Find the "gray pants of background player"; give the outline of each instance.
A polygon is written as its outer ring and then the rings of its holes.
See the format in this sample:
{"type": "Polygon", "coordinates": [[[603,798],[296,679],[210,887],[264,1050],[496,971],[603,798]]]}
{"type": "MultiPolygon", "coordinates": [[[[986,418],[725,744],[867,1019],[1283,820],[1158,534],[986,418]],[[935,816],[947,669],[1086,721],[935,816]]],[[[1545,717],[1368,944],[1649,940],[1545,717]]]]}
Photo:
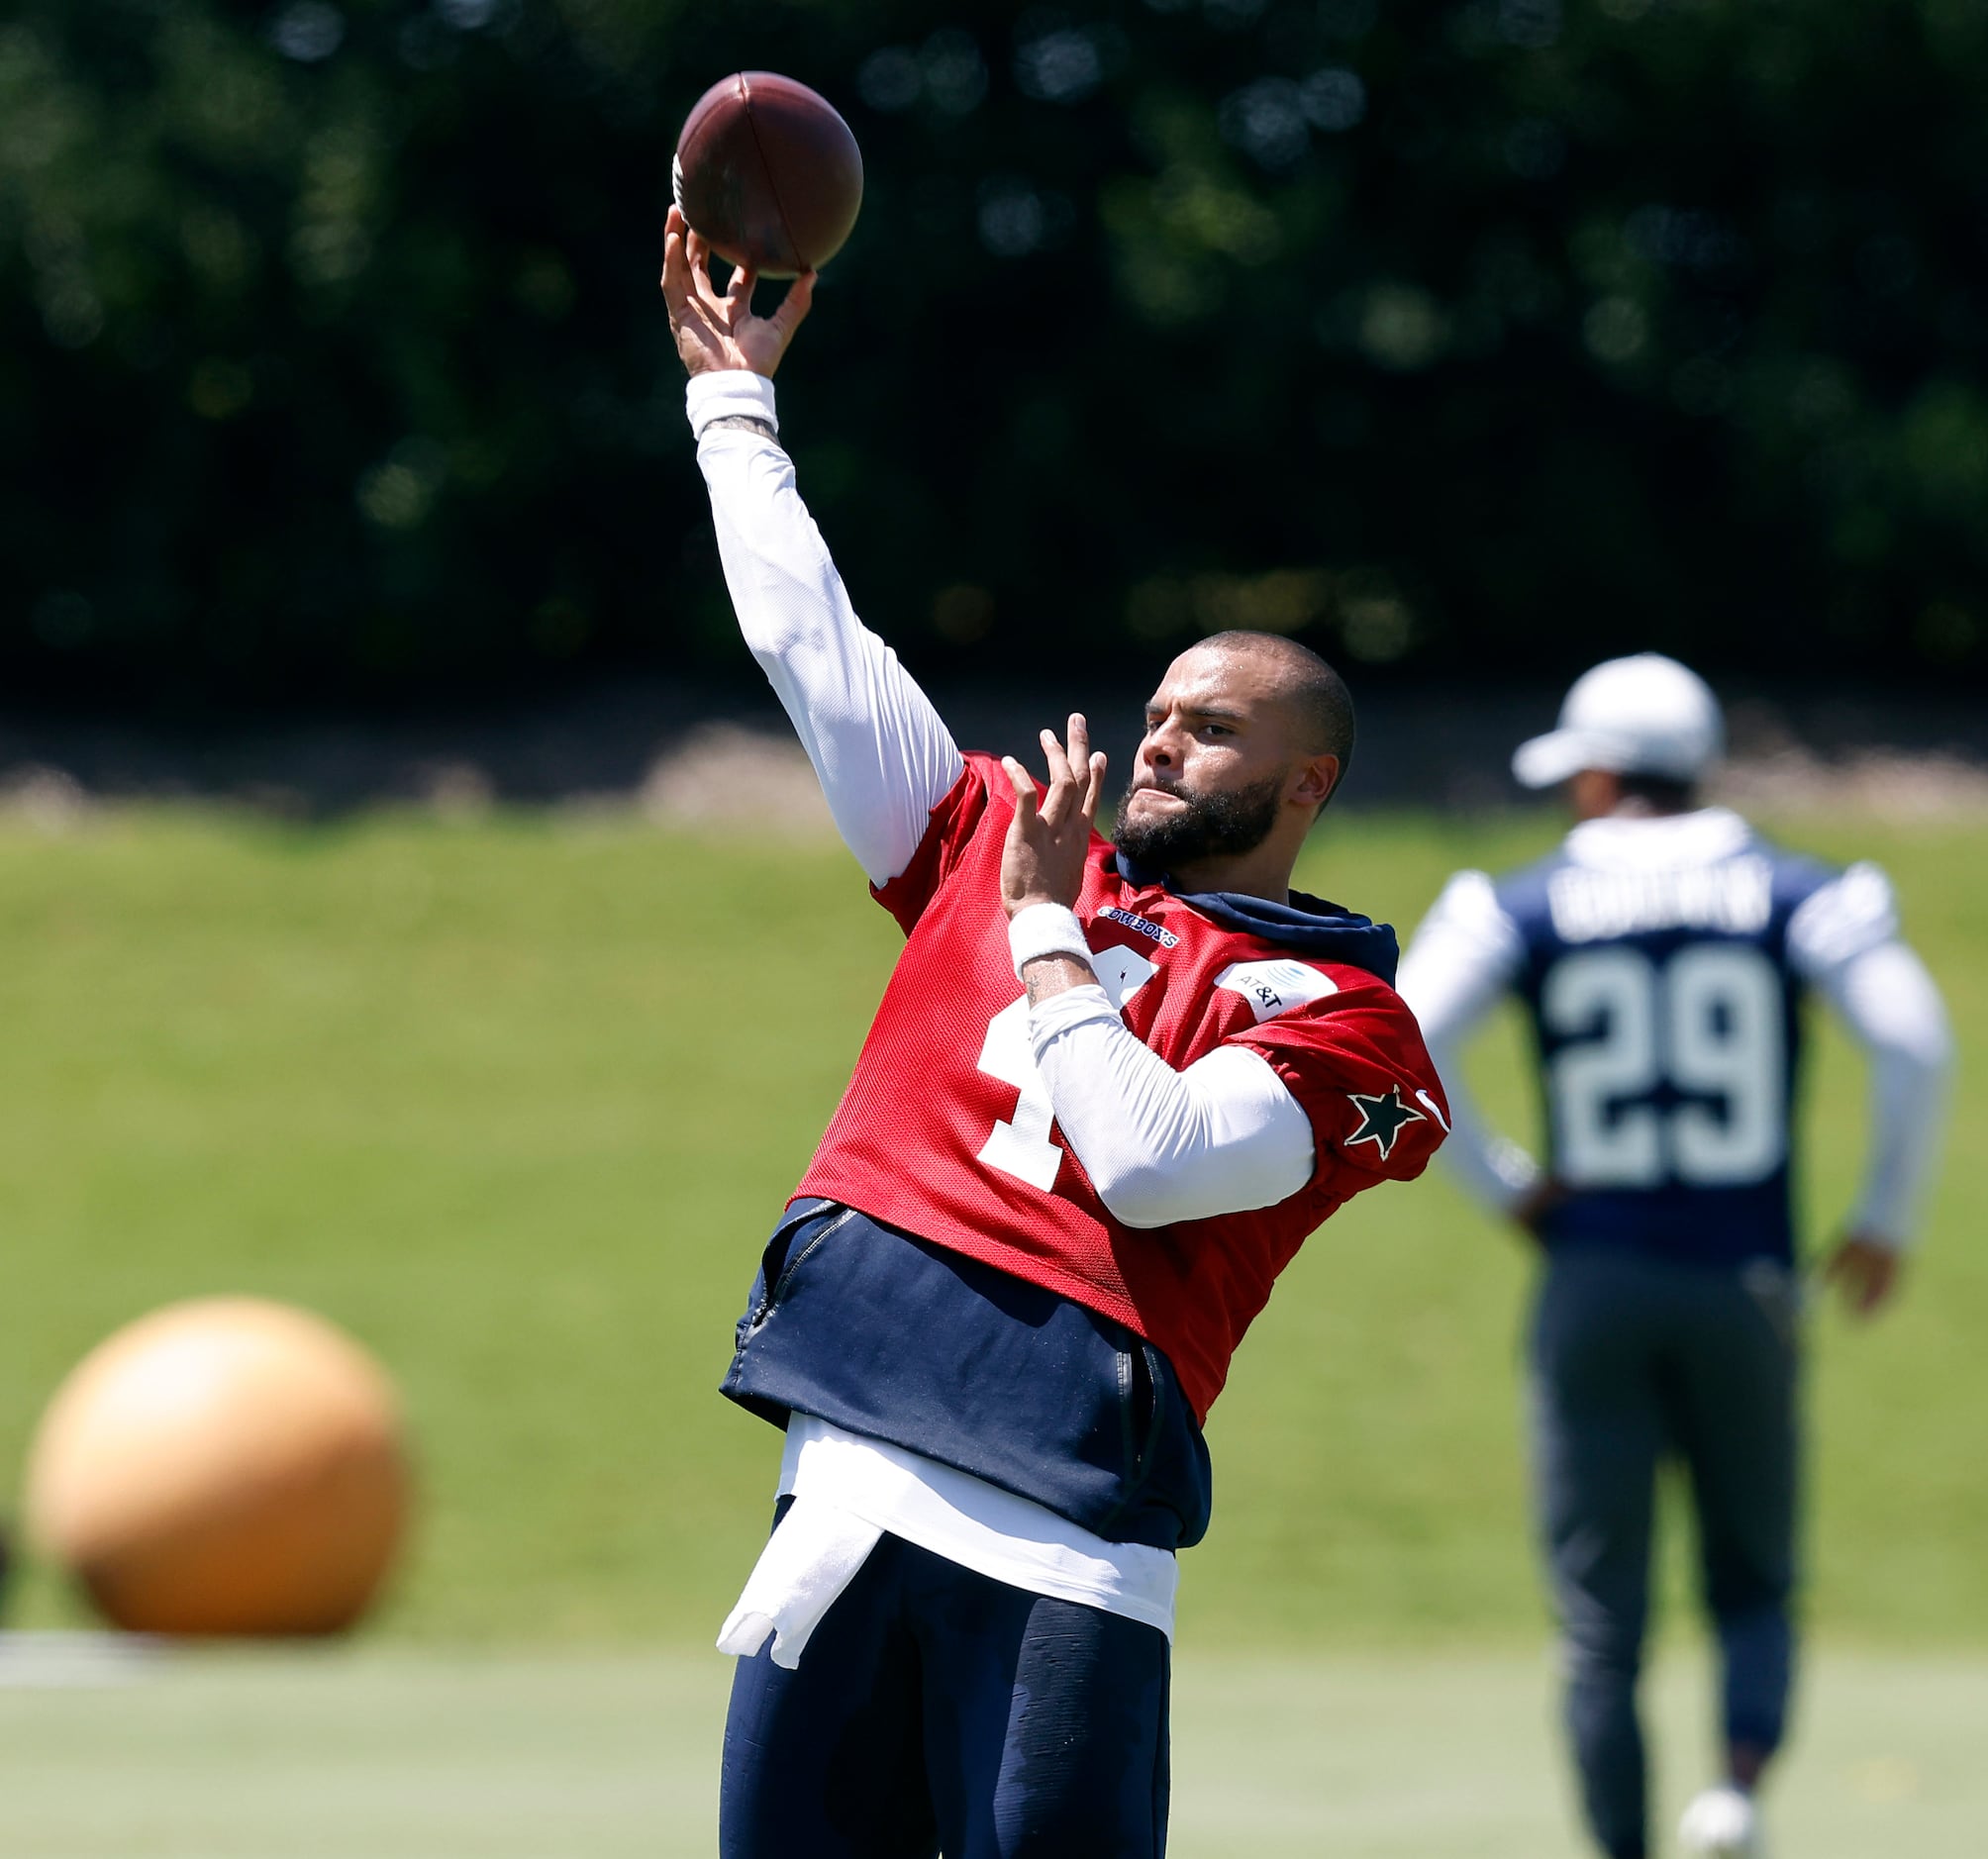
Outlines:
{"type": "Polygon", "coordinates": [[[1610,1859],[1642,1859],[1647,1850],[1645,1758],[1635,1699],[1647,1614],[1655,1483],[1660,1462],[1675,1458],[1687,1476],[1697,1517],[1703,1592],[1718,1632],[1723,1662],[1723,1724],[1726,1740],[1772,1751],[1783,1732],[1793,1657],[1788,1605],[1793,1582],[1796,1487],[1796,1294],[1791,1274],[1764,1260],[1737,1270],[1680,1265],[1630,1252],[1575,1248],[1554,1254],[1544,1273],[1531,1336],[1531,1387],[1536,1498],[1563,1638],[1566,1715],[1590,1827],[1610,1859]]]}

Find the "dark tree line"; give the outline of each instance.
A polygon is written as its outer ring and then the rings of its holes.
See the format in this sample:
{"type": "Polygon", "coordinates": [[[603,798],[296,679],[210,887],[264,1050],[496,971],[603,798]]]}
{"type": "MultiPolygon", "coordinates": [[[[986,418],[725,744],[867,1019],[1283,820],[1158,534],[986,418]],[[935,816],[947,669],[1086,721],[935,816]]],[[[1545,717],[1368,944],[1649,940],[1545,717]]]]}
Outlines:
{"type": "Polygon", "coordinates": [[[22,0],[0,25],[0,665],[10,685],[117,700],[384,698],[631,668],[737,669],[653,278],[675,128],[706,83],[740,65],[792,71],[845,108],[869,165],[866,209],[783,378],[783,412],[808,493],[868,614],[940,675],[1005,671],[1047,649],[1099,659],[1237,624],[1288,628],[1382,678],[1560,672],[1607,649],[1659,644],[1717,669],[1953,684],[1988,665],[1988,7],[1952,0],[1096,0],[1023,10],[982,0],[22,0]]]}

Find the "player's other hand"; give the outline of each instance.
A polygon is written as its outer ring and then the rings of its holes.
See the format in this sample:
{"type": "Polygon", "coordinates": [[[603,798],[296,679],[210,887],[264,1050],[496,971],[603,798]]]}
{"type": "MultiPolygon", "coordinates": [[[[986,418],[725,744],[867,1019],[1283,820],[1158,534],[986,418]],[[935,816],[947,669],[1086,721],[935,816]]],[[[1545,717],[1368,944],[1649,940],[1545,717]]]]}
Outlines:
{"type": "Polygon", "coordinates": [[[1015,789],[1016,807],[1004,845],[1001,878],[1003,904],[1010,919],[1030,905],[1047,903],[1074,908],[1082,887],[1095,816],[1102,791],[1107,757],[1089,748],[1086,719],[1080,713],[1069,716],[1066,745],[1048,729],[1040,734],[1047,761],[1047,788],[1039,800],[1035,782],[1019,759],[1004,756],[1002,764],[1015,789]]]}
{"type": "Polygon", "coordinates": [[[811,307],[816,272],[807,270],[793,281],[777,310],[769,317],[754,316],[750,306],[757,274],[746,266],[735,269],[724,292],[717,290],[710,271],[711,250],[706,240],[689,229],[679,209],[672,205],[667,216],[661,285],[671,330],[681,359],[689,375],[720,370],[746,370],[772,378],[792,339],[811,307]]]}
{"type": "Polygon", "coordinates": [[[1858,1319],[1875,1315],[1895,1294],[1901,1274],[1902,1260],[1898,1248],[1878,1235],[1862,1232],[1849,1232],[1824,1264],[1823,1277],[1838,1288],[1846,1309],[1858,1319]]]}

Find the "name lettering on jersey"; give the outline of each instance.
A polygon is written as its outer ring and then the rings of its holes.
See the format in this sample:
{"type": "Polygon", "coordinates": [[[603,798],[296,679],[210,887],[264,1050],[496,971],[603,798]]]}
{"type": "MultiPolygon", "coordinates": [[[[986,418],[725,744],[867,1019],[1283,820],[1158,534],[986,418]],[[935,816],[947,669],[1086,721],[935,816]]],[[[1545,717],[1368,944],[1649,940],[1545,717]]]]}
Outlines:
{"type": "Polygon", "coordinates": [[[1180,939],[1177,934],[1166,930],[1158,924],[1122,909],[1108,906],[1097,912],[1098,916],[1157,941],[1163,948],[1170,949],[1177,947],[1180,939]]]}
{"type": "Polygon", "coordinates": [[[1348,1093],[1348,1099],[1360,1116],[1360,1125],[1345,1143],[1346,1148],[1364,1142],[1371,1142],[1378,1148],[1382,1161],[1388,1159],[1402,1129],[1409,1124],[1428,1121],[1423,1113],[1402,1102],[1399,1086],[1383,1094],[1371,1095],[1348,1093]]]}
{"type": "Polygon", "coordinates": [[[1235,992],[1247,1001],[1257,1023],[1339,992],[1337,983],[1317,969],[1291,959],[1272,959],[1231,964],[1215,977],[1214,986],[1235,992]]]}
{"type": "Polygon", "coordinates": [[[1574,943],[1663,930],[1682,929],[1755,934],[1766,928],[1772,909],[1772,870],[1766,858],[1744,856],[1709,865],[1671,870],[1618,871],[1565,866],[1551,872],[1547,881],[1548,905],[1555,933],[1565,942],[1574,943]]]}

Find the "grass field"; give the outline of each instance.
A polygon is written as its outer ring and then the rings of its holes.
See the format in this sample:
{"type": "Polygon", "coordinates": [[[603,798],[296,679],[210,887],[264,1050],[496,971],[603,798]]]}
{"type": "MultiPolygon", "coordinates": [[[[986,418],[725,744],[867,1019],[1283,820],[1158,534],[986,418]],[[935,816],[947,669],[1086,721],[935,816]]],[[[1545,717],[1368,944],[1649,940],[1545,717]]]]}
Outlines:
{"type": "MultiPolygon", "coordinates": [[[[18,1466],[37,1412],[67,1365],[114,1324],[172,1297],[240,1289],[299,1300],[347,1323],[384,1357],[405,1390],[421,1457],[425,1524],[379,1631],[432,1642],[697,1643],[724,1614],[764,1524],[774,1436],[714,1396],[756,1248],[841,1089],[894,945],[839,848],[670,837],[629,820],[508,815],[470,826],[389,815],[313,831],[204,812],[102,814],[61,838],[0,828],[0,1205],[6,1208],[7,1296],[0,1300],[0,1467],[18,1466]]],[[[1215,1530],[1186,1563],[1182,1625],[1192,1644],[1271,1647],[1536,1642],[1540,1616],[1521,1521],[1513,1348],[1528,1272],[1522,1250],[1436,1180],[1368,1195],[1310,1243],[1246,1344],[1210,1430],[1219,1477],[1215,1530]]],[[[1963,1067],[1954,1149],[1924,1263],[1897,1318],[1861,1334],[1830,1315],[1817,1323],[1815,1618],[1839,1638],[1988,1645],[1988,1490],[1980,1450],[1988,1313],[1979,1075],[1963,1067]]],[[[1973,1051],[1988,1028],[1988,888],[1973,828],[1917,829],[1804,823],[1788,836],[1827,854],[1882,854],[1973,1051]]],[[[1552,823],[1353,816],[1318,839],[1304,881],[1409,927],[1453,864],[1510,861],[1549,841],[1552,823]]],[[[1859,1148],[1859,1078],[1843,1050],[1823,1044],[1807,1198],[1823,1214],[1844,1204],[1859,1148]]],[[[1523,1128],[1531,1112],[1493,1038],[1476,1068],[1487,1096],[1523,1128]]],[[[49,1580],[31,1572],[12,1617],[32,1626],[75,1617],[49,1580]]]]}
{"type": "MultiPolygon", "coordinates": [[[[555,1652],[449,1654],[406,1648],[353,1654],[201,1656],[98,1676],[45,1652],[0,1653],[0,1849],[12,1859],[699,1859],[711,1850],[725,1660],[704,1656],[555,1652]],[[31,1686],[35,1677],[67,1677],[67,1690],[31,1686]]],[[[1182,1658],[1175,1722],[1174,1859],[1577,1859],[1565,1789],[1549,1735],[1546,1665],[1526,1654],[1182,1658]]],[[[1988,1781],[1979,1764],[1979,1726],[1988,1716],[1988,1662],[1867,1655],[1824,1659],[1812,1678],[1803,1735],[1770,1799],[1778,1851],[1808,1859],[1977,1859],[1988,1823],[1988,1781]]],[[[1701,1672],[1680,1659],[1666,1663],[1652,1692],[1666,1825],[1701,1771],[1701,1672]]]]}
{"type": "MultiPolygon", "coordinates": [[[[706,1647],[764,1529],[774,1437],[713,1393],[757,1246],[839,1093],[894,948],[892,931],[837,849],[666,836],[627,819],[509,815],[470,825],[392,815],[311,832],[209,812],[99,815],[59,838],[0,826],[0,1175],[8,1295],[0,1300],[0,1479],[19,1465],[38,1411],[70,1362],[111,1327],[170,1298],[242,1290],[303,1301],[348,1325],[385,1359],[405,1392],[421,1463],[423,1523],[401,1582],[359,1645],[321,1653],[173,1658],[65,1690],[34,1641],[0,1642],[0,1850],[13,1859],[402,1859],[708,1852],[724,1662],[706,1647]]],[[[1175,1855],[1573,1855],[1522,1512],[1514,1371],[1525,1254],[1436,1180],[1366,1197],[1310,1243],[1247,1343],[1210,1430],[1219,1476],[1215,1530],[1183,1571],[1175,1855]]],[[[1988,1503],[1980,1449],[1988,1312],[1979,1079],[1963,1070],[1954,1150],[1924,1263],[1896,1320],[1861,1334],[1829,1314],[1816,1323],[1814,1614],[1823,1648],[1776,1821],[1792,1854],[1960,1856],[1988,1841],[1977,1728],[1988,1716],[1988,1503]]],[[[1972,1051],[1988,1032],[1988,889],[1971,829],[1909,831],[1839,821],[1787,835],[1833,856],[1882,854],[1972,1051]]],[[[1512,861],[1550,841],[1551,822],[1351,818],[1319,841],[1303,881],[1409,927],[1452,865],[1512,861]]],[[[1824,1223],[1855,1177],[1860,1082],[1846,1052],[1823,1041],[1804,1192],[1824,1223]]],[[[1674,1649],[1657,1690],[1669,1795],[1702,1775],[1698,1674],[1674,1649]]],[[[1531,1125],[1504,1027],[1477,1057],[1483,1092],[1517,1127],[1531,1125]]],[[[81,1616],[47,1572],[30,1568],[12,1600],[15,1626],[72,1625],[81,1616]]],[[[1686,1544],[1672,1537],[1667,1589],[1682,1591],[1686,1544]]]]}

